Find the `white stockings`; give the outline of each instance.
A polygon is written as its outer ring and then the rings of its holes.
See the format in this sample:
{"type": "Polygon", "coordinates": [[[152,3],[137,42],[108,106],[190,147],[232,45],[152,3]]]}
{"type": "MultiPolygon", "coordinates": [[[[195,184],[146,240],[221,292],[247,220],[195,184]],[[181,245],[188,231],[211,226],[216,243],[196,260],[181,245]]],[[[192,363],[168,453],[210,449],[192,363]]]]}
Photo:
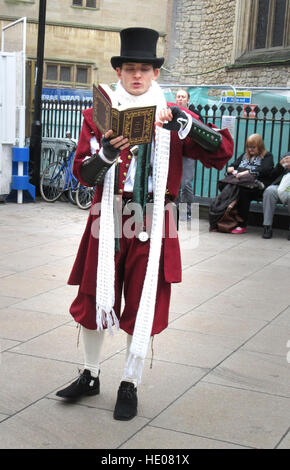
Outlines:
{"type": "Polygon", "coordinates": [[[84,369],[88,369],[93,377],[98,377],[100,366],[100,358],[104,337],[105,331],[103,330],[100,331],[88,329],[82,326],[81,328],[82,332],[82,336],[84,347],[84,369]]]}
{"type": "MultiPolygon", "coordinates": [[[[100,360],[102,348],[104,340],[105,330],[91,330],[86,328],[82,326],[81,329],[82,333],[82,337],[84,348],[84,368],[90,371],[92,376],[97,377],[99,373],[100,367],[100,360]]],[[[127,335],[127,342],[126,361],[129,354],[132,337],[131,335],[127,335]]],[[[123,376],[122,380],[130,381],[137,385],[137,378],[123,376]]]]}

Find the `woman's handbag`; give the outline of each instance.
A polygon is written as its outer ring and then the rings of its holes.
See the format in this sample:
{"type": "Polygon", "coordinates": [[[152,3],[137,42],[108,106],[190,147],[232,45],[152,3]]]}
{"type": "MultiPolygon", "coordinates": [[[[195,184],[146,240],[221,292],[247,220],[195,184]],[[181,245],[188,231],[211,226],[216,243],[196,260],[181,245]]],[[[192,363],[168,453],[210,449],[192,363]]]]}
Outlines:
{"type": "Polygon", "coordinates": [[[237,200],[233,200],[228,206],[224,214],[221,219],[217,222],[217,230],[220,232],[227,233],[231,233],[231,231],[237,227],[243,220],[238,214],[236,207],[237,203],[237,200]]]}
{"type": "Polygon", "coordinates": [[[278,187],[278,195],[283,204],[286,204],[290,198],[290,172],[288,172],[288,173],[284,175],[278,187]]]}

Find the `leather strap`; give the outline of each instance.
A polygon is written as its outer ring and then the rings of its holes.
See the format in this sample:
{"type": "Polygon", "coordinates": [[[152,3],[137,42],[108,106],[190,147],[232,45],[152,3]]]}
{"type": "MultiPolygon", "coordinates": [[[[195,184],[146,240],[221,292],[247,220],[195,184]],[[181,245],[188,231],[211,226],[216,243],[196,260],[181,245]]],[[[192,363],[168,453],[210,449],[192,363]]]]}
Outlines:
{"type": "Polygon", "coordinates": [[[110,164],[105,162],[98,154],[94,154],[93,156],[83,162],[82,166],[80,170],[80,174],[82,178],[89,186],[93,186],[98,185],[103,181],[106,174],[108,170],[114,162],[110,164]]]}

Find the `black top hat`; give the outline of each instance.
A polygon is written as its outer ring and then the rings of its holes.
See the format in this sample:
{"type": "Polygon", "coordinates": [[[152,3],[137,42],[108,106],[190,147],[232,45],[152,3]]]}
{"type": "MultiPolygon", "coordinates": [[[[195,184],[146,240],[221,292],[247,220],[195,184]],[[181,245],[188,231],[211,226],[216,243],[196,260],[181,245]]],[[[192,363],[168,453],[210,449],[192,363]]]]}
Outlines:
{"type": "Polygon", "coordinates": [[[157,31],[146,28],[128,28],[120,31],[121,43],[121,49],[120,56],[115,56],[111,58],[111,64],[115,70],[125,62],[151,63],[155,68],[160,68],[164,61],[164,58],[156,58],[156,46],[159,35],[157,31]]]}

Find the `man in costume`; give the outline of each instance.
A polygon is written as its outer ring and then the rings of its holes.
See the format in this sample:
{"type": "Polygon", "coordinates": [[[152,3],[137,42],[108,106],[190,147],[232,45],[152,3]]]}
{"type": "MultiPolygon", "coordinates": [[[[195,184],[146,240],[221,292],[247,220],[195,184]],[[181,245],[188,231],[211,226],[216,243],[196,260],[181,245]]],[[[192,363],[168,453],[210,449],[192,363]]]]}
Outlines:
{"type": "Polygon", "coordinates": [[[110,59],[119,79],[115,92],[119,102],[126,107],[157,105],[155,134],[151,144],[140,145],[136,151],[123,136],[112,137],[111,129],[103,135],[94,123],[92,108],[83,112],[84,120],[74,161],[74,173],[82,184],[97,187],[87,224],[68,283],[79,286],[78,294],[71,306],[70,313],[81,326],[85,359],[84,369],[79,378],[56,395],[68,399],[77,399],[82,396],[99,394],[100,389],[99,370],[100,354],[106,328],[111,329],[114,324],[127,332],[127,357],[114,411],[114,418],[118,420],[130,420],[137,414],[137,386],[141,381],[141,375],[150,337],[167,328],[171,283],[181,281],[181,264],[178,238],[171,212],[163,209],[167,202],[176,198],[180,186],[183,155],[202,161],[205,166],[222,169],[233,153],[233,142],[227,128],[218,132],[198,122],[194,114],[166,102],[163,92],[156,82],[164,58],[156,58],[157,32],[146,28],[129,28],[121,31],[121,54],[110,59]],[[128,217],[124,211],[132,201],[146,211],[146,203],[151,201],[150,226],[150,238],[143,227],[132,237],[127,237],[125,227],[128,217]],[[124,208],[121,222],[122,238],[116,237],[116,218],[114,214],[114,205],[120,205],[124,208]],[[122,292],[124,296],[124,309],[120,312],[122,292]]]}

